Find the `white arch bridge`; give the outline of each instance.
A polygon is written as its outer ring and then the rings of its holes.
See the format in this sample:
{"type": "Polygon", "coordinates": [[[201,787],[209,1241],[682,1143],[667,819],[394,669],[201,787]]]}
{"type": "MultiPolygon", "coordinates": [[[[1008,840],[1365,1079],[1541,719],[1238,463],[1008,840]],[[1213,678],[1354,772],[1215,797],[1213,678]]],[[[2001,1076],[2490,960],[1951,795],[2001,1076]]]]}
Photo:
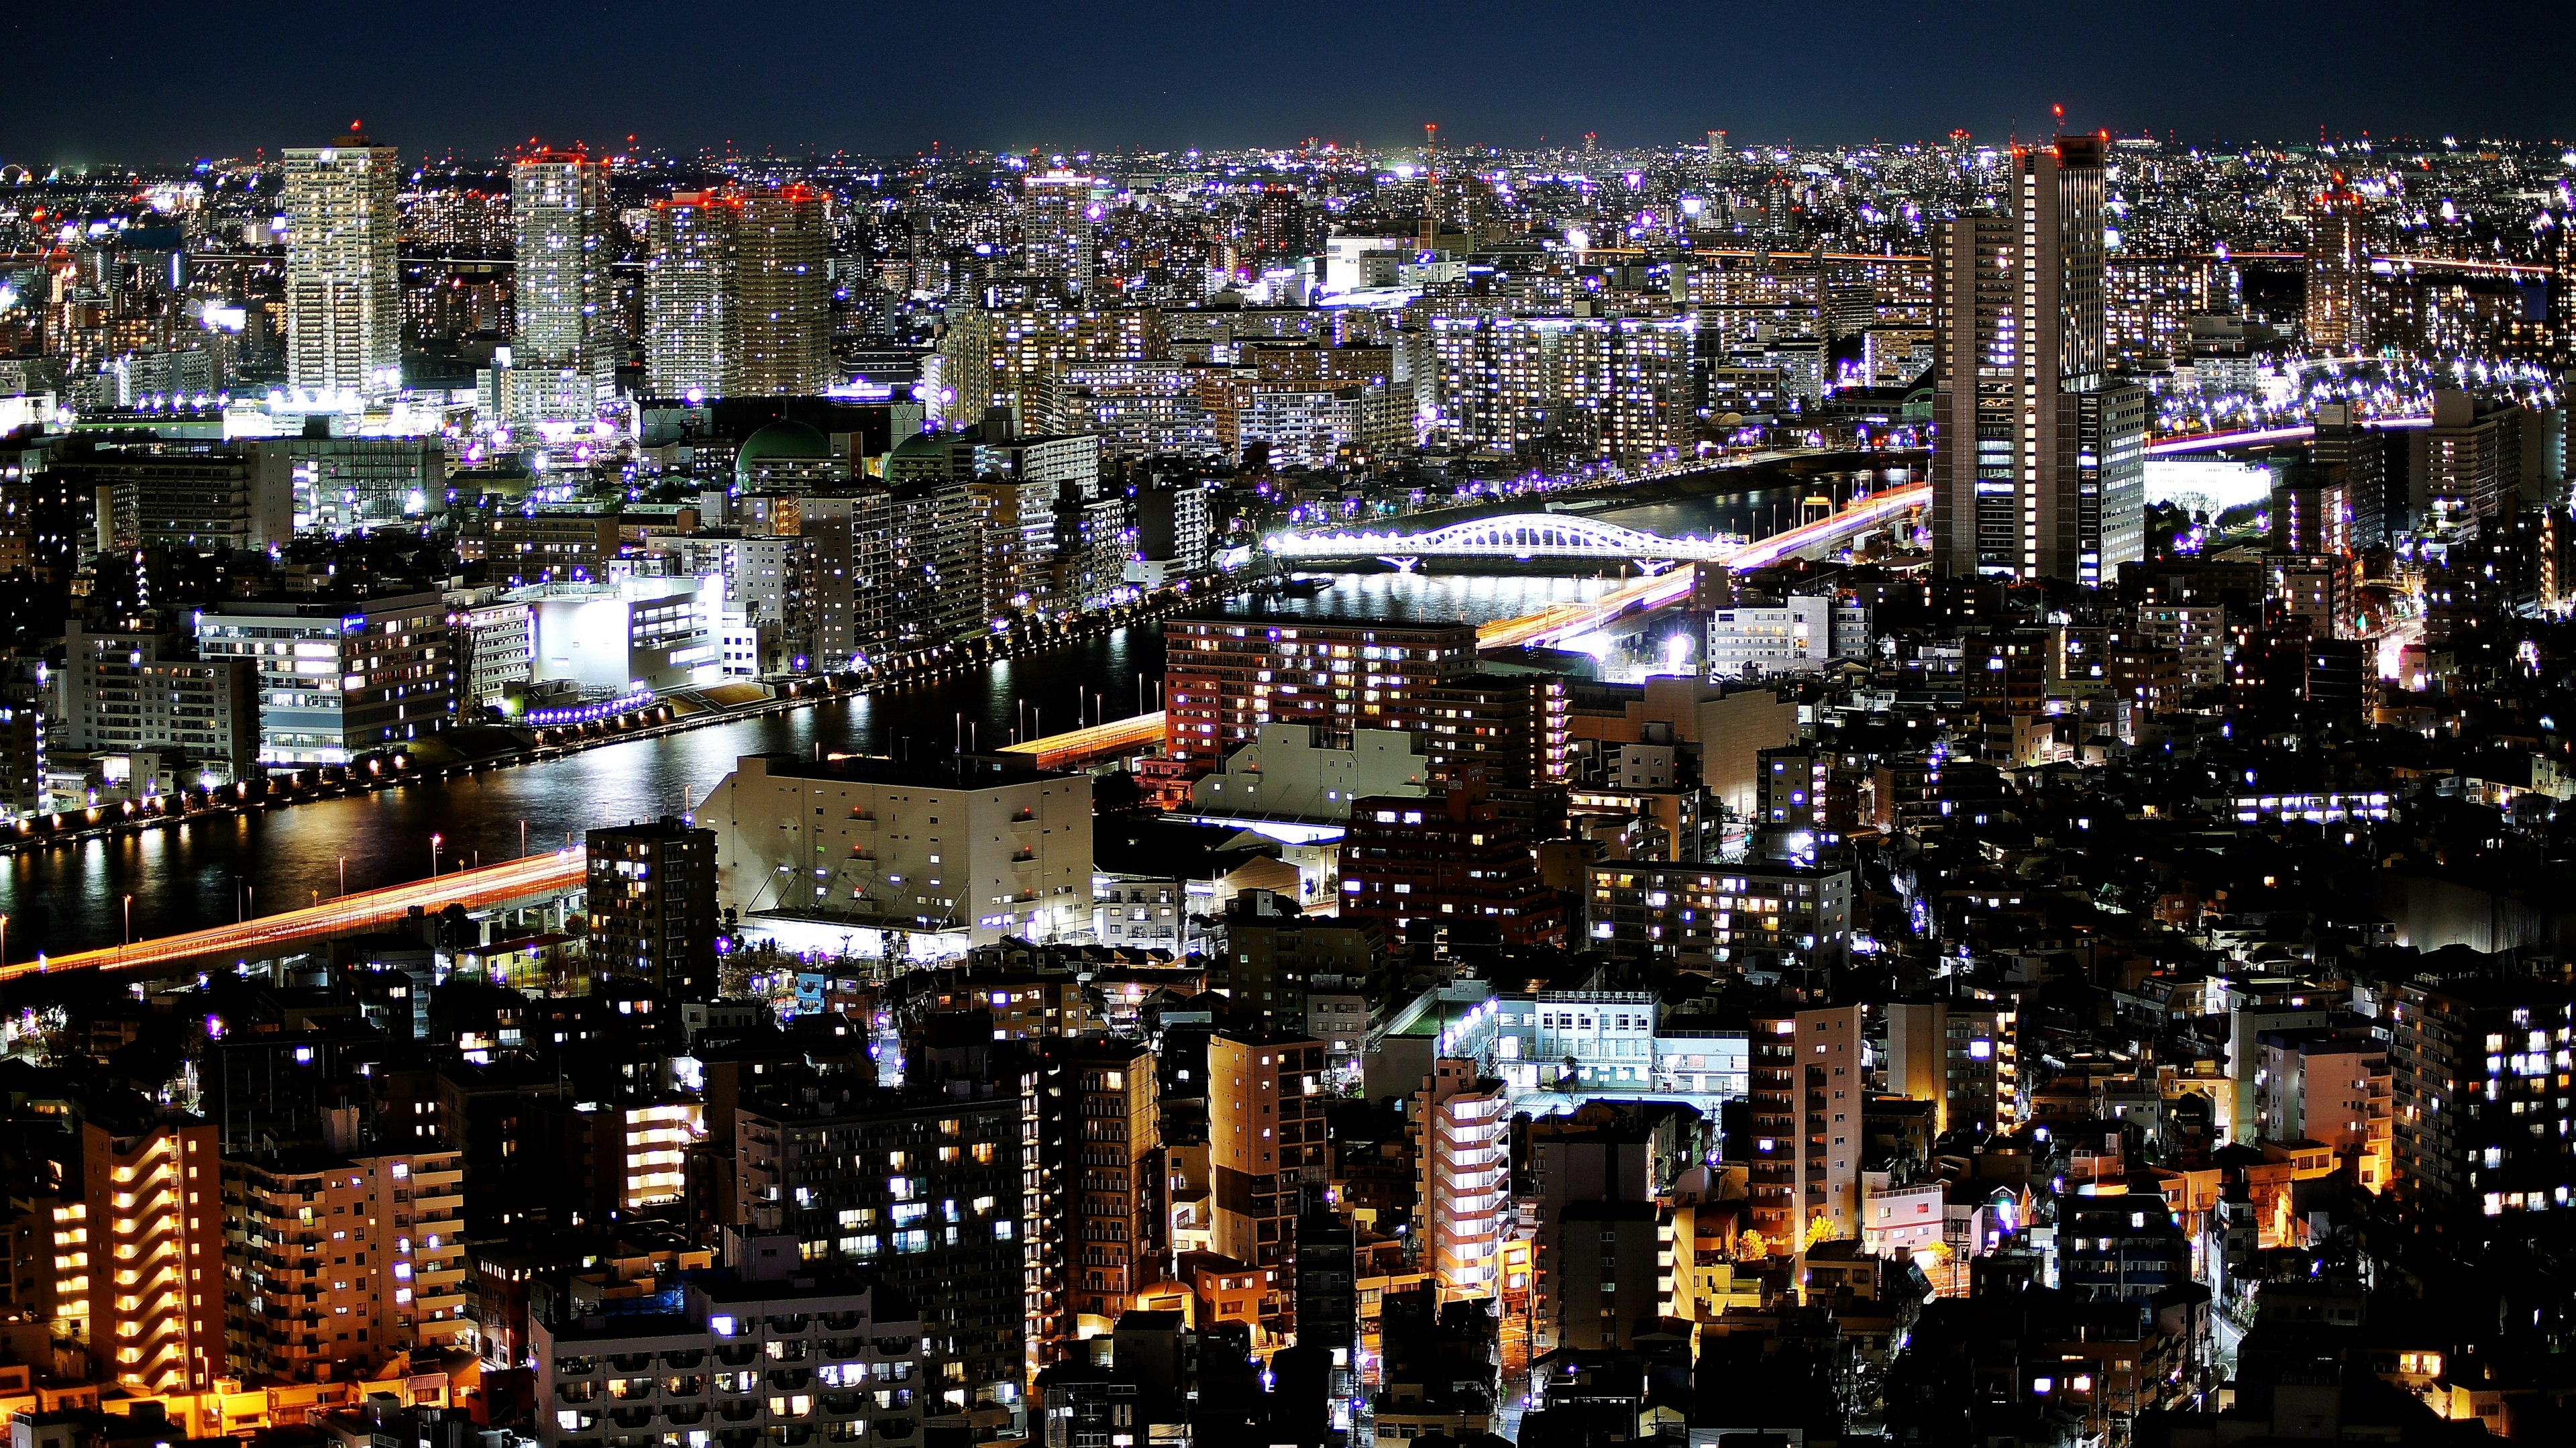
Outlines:
{"type": "Polygon", "coordinates": [[[1411,559],[1433,557],[1625,559],[1643,561],[1723,561],[1746,546],[1740,537],[1671,538],[1577,515],[1549,513],[1523,513],[1481,518],[1424,532],[1348,531],[1273,534],[1264,540],[1265,551],[1284,561],[1335,560],[1366,558],[1411,559]]]}

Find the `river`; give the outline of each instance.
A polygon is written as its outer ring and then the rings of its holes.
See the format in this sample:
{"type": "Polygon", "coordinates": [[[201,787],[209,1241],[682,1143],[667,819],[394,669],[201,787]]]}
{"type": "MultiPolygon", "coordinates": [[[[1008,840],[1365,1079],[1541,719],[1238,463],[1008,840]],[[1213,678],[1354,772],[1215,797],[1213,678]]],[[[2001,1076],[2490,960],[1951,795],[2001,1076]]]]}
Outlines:
{"type": "MultiPolygon", "coordinates": [[[[432,834],[439,836],[438,861],[449,868],[560,845],[583,830],[677,811],[704,797],[744,753],[948,751],[963,733],[971,747],[992,748],[1022,737],[1110,719],[1156,707],[1164,654],[1158,629],[1124,629],[1036,657],[998,663],[980,675],[584,751],[533,764],[495,770],[0,857],[0,905],[10,960],[117,944],[128,926],[138,940],[309,904],[347,889],[373,888],[425,877],[432,870],[432,834]]],[[[1600,594],[1616,579],[1354,572],[1315,597],[1263,599],[1262,608],[1321,616],[1489,622],[1600,594]]],[[[1665,533],[1770,532],[1774,509],[1785,527],[1813,485],[1803,483],[1596,513],[1638,527],[1665,533]]]]}

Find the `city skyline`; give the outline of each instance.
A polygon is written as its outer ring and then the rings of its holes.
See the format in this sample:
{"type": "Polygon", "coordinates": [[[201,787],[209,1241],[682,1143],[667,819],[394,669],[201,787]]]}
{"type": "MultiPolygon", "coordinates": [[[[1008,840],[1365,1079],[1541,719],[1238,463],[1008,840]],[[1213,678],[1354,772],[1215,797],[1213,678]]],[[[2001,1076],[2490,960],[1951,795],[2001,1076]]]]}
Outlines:
{"type": "Polygon", "coordinates": [[[636,88],[707,17],[681,6],[628,6],[614,31],[553,0],[493,15],[514,43],[467,22],[426,34],[388,13],[280,26],[258,85],[237,84],[200,43],[193,10],[150,0],[103,46],[75,12],[28,13],[8,25],[27,52],[90,55],[95,66],[37,68],[0,101],[0,164],[140,164],[319,142],[354,119],[409,151],[485,153],[526,137],[638,141],[686,152],[731,143],[748,151],[902,153],[925,149],[1218,148],[1291,144],[1311,134],[1359,145],[1403,146],[1429,122],[1463,145],[1646,144],[1722,127],[1744,137],[1865,140],[2043,133],[2055,105],[2078,127],[2194,142],[2396,133],[2552,136],[2576,133],[2576,103],[2548,79],[2545,57],[2576,41],[2576,22],[2563,12],[2516,16],[2515,45],[2491,47],[2461,28],[2429,29],[2389,2],[2255,14],[2211,3],[2160,7],[2151,25],[2126,12],[1987,12],[1963,6],[1847,5],[1821,37],[1804,19],[1758,9],[1654,4],[1602,18],[1566,5],[1441,6],[1408,19],[1409,47],[1379,12],[1341,7],[1304,14],[1293,40],[1236,44],[1149,11],[1112,22],[1012,2],[985,10],[978,32],[953,34],[940,17],[897,7],[781,6],[691,55],[699,83],[636,88]],[[819,57],[805,83],[776,74],[788,54],[819,57]],[[947,67],[971,56],[976,84],[956,85],[947,67]],[[2281,54],[2298,63],[2249,71],[2246,63],[2281,54]],[[829,57],[855,59],[841,81],[829,57]]]}
{"type": "Polygon", "coordinates": [[[567,7],[404,14],[292,5],[231,28],[145,0],[112,16],[0,21],[26,57],[0,98],[0,1409],[14,1448],[1650,1448],[2576,1442],[2576,651],[2576,156],[2556,75],[2570,17],[1935,6],[1201,10],[567,7]],[[30,168],[11,145],[207,158],[30,168]],[[2366,143],[2301,112],[2406,118],[2366,143]]]}

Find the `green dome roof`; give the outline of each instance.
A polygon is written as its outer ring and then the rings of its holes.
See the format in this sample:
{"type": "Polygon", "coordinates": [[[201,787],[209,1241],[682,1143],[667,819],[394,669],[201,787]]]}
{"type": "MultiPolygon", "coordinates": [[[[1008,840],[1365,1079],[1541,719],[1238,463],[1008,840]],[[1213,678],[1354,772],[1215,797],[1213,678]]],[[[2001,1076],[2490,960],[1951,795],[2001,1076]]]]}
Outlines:
{"type": "Polygon", "coordinates": [[[832,455],[829,440],[813,426],[793,420],[781,420],[762,427],[745,439],[738,450],[736,470],[738,481],[749,482],[759,466],[770,463],[830,460],[832,455]]]}
{"type": "Polygon", "coordinates": [[[888,454],[888,460],[917,457],[944,457],[946,444],[944,440],[928,432],[916,432],[899,441],[888,454]]]}

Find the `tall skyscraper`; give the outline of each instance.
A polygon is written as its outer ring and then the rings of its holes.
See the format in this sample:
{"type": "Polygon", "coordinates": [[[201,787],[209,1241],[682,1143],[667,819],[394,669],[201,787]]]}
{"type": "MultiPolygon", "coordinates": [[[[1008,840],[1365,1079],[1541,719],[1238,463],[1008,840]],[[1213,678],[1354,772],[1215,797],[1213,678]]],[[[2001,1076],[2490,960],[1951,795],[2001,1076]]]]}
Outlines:
{"type": "Polygon", "coordinates": [[[1022,213],[1022,240],[1028,272],[1061,278],[1070,294],[1079,295],[1088,290],[1094,273],[1095,227],[1091,204],[1092,177],[1060,170],[1029,177],[1025,185],[1022,213]]]}
{"type": "Polygon", "coordinates": [[[2365,352],[2372,344],[2366,293],[2371,281],[2369,252],[2366,237],[2367,210],[2365,200],[2351,190],[2339,172],[2330,188],[2316,197],[2308,207],[2309,235],[2306,259],[2305,327],[2310,343],[2324,352],[2345,353],[2365,352]]]}
{"type": "Polygon", "coordinates": [[[399,390],[401,357],[399,293],[395,251],[398,222],[397,153],[354,131],[336,146],[287,148],[283,153],[285,204],[289,220],[287,268],[288,381],[295,389],[379,398],[399,390]]]}
{"type": "Polygon", "coordinates": [[[662,397],[724,396],[736,391],[741,339],[733,285],[735,251],[744,209],[738,196],[721,192],[682,192],[654,204],[650,222],[646,288],[647,369],[651,389],[662,397]]]}
{"type": "Polygon", "coordinates": [[[810,397],[821,394],[832,381],[831,322],[822,196],[812,188],[796,185],[777,189],[748,191],[742,195],[734,278],[741,344],[737,392],[810,397]]]}
{"type": "Polygon", "coordinates": [[[2143,552],[2145,392],[2108,376],[2105,328],[2103,203],[2106,143],[2099,137],[2067,136],[2047,148],[2014,152],[2005,206],[1943,222],[1935,235],[1935,354],[1934,555],[1941,571],[2100,583],[2143,552]]]}
{"type": "Polygon", "coordinates": [[[594,372],[607,358],[602,333],[607,320],[606,183],[604,163],[579,150],[531,149],[513,163],[511,201],[516,230],[516,329],[513,341],[511,413],[531,421],[589,421],[594,411],[594,372]]]}

